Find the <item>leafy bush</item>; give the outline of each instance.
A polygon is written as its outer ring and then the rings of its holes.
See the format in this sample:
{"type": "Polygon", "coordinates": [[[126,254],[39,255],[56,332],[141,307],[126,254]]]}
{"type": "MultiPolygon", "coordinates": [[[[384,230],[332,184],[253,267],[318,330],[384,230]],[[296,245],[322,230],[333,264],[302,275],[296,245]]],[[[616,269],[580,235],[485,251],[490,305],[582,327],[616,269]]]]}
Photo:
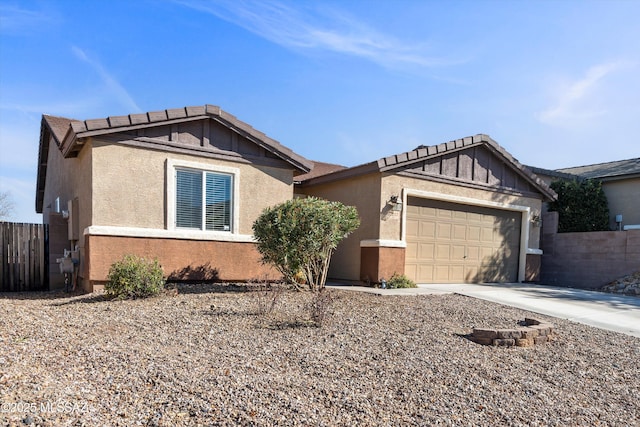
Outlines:
{"type": "Polygon", "coordinates": [[[152,261],[135,255],[125,255],[123,259],[112,264],[108,274],[108,282],[105,286],[105,290],[108,295],[114,296],[120,298],[143,298],[156,295],[164,289],[165,282],[162,269],[157,259],[152,261]]]}
{"type": "Polygon", "coordinates": [[[313,197],[293,199],[264,210],[260,217],[253,223],[253,230],[258,249],[262,255],[263,262],[272,264],[284,277],[287,282],[298,286],[305,281],[311,290],[316,291],[324,287],[326,280],[331,255],[340,241],[356,229],[360,224],[356,208],[351,206],[346,206],[339,202],[332,202],[313,197]]]}
{"type": "Polygon", "coordinates": [[[417,286],[414,282],[405,275],[404,274],[400,275],[401,274],[394,273],[387,283],[387,288],[393,289],[398,288],[416,288],[417,286]]]}
{"type": "Polygon", "coordinates": [[[553,181],[550,186],[558,195],[558,200],[549,203],[548,211],[558,211],[558,232],[609,231],[609,214],[608,203],[600,182],[596,180],[574,180],[572,181],[553,181]]]}

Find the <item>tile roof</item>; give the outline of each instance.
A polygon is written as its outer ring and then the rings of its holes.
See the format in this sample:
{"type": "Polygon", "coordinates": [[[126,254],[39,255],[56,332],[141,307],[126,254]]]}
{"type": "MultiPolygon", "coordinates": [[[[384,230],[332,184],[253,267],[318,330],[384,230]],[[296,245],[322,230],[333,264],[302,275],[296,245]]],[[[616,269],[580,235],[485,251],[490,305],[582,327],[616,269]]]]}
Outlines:
{"type": "Polygon", "coordinates": [[[76,138],[81,138],[161,125],[207,118],[212,118],[242,134],[255,143],[294,165],[301,170],[307,172],[313,167],[312,162],[297,154],[287,147],[229,113],[216,106],[207,104],[202,106],[194,106],[135,114],[80,121],[71,119],[70,126],[76,138]]]}
{"type": "Polygon", "coordinates": [[[570,180],[580,178],[578,175],[570,174],[571,173],[560,172],[556,170],[551,170],[532,166],[528,165],[527,167],[534,173],[538,175],[543,175],[555,178],[566,179],[570,180]]]}
{"type": "Polygon", "coordinates": [[[62,117],[47,115],[43,115],[43,119],[48,125],[51,130],[51,132],[57,143],[60,145],[69,129],[71,123],[77,120],[62,117]]]}
{"type": "Polygon", "coordinates": [[[435,145],[429,146],[421,145],[413,150],[382,158],[373,162],[349,168],[337,170],[333,172],[316,176],[312,175],[303,180],[302,184],[312,184],[329,182],[366,173],[390,171],[412,163],[439,156],[455,151],[478,145],[485,145],[502,158],[514,168],[527,180],[543,194],[551,199],[558,197],[553,190],[527,167],[523,165],[489,136],[484,134],[478,134],[435,145]]]}
{"type": "Polygon", "coordinates": [[[345,169],[347,169],[347,167],[341,165],[322,162],[313,161],[313,167],[311,171],[307,173],[296,176],[296,181],[299,182],[325,175],[345,169]]]}
{"type": "Polygon", "coordinates": [[[415,149],[411,151],[398,154],[380,159],[377,161],[380,170],[385,170],[396,167],[402,164],[424,158],[443,154],[450,151],[467,147],[479,143],[491,141],[513,160],[513,158],[488,136],[483,134],[475,135],[431,146],[420,145],[415,149]]]}
{"type": "Polygon", "coordinates": [[[207,105],[195,106],[119,116],[111,116],[106,118],[85,120],[78,120],[48,115],[42,115],[38,165],[38,173],[36,193],[36,212],[42,212],[42,204],[49,146],[49,135],[53,136],[59,148],[65,157],[73,157],[81,150],[84,138],[89,137],[177,123],[203,119],[212,119],[231,129],[276,156],[290,164],[300,172],[304,173],[310,172],[314,165],[311,161],[297,154],[287,147],[223,110],[219,106],[207,105]]]}
{"type": "Polygon", "coordinates": [[[585,178],[606,178],[621,177],[629,175],[636,175],[640,174],[640,158],[630,159],[610,162],[590,165],[566,168],[556,170],[557,172],[573,174],[585,178]]]}

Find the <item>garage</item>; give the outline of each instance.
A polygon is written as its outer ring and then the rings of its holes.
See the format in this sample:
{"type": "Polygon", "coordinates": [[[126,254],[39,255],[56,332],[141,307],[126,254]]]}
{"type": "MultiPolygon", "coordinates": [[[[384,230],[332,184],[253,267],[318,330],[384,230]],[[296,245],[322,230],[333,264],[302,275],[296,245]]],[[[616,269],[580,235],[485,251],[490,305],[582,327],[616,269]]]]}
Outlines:
{"type": "Polygon", "coordinates": [[[409,196],[407,200],[406,217],[406,239],[405,274],[417,283],[467,283],[490,282],[518,282],[520,240],[521,212],[469,205],[409,196]]]}

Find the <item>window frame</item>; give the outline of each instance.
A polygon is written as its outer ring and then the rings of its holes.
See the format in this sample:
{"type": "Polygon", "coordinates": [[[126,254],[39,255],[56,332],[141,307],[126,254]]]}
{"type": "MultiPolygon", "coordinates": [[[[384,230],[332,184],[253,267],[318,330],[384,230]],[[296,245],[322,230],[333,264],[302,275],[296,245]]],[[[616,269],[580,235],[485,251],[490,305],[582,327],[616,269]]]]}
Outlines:
{"type": "MultiPolygon", "coordinates": [[[[168,159],[166,169],[167,218],[166,227],[169,230],[190,233],[201,233],[208,236],[217,235],[239,235],[239,192],[240,170],[234,167],[187,161],[172,159],[168,159]],[[210,173],[231,176],[231,207],[230,231],[216,230],[207,230],[206,225],[205,205],[203,202],[203,212],[202,225],[201,229],[191,228],[177,227],[176,223],[177,195],[177,170],[185,170],[189,171],[200,172],[203,178],[203,185],[206,181],[206,173],[210,173]]],[[[206,191],[206,187],[203,186],[203,195],[206,191]]]]}

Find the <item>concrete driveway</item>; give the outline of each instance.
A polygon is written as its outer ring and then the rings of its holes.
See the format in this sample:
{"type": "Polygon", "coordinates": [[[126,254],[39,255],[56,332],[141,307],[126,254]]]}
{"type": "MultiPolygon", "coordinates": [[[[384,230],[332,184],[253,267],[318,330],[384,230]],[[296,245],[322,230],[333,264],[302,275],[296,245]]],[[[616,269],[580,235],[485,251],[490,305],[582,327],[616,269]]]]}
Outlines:
{"type": "Polygon", "coordinates": [[[633,336],[640,337],[640,297],[625,296],[578,289],[529,284],[435,284],[421,285],[417,288],[411,289],[378,289],[354,286],[329,285],[333,288],[349,290],[356,290],[384,295],[415,295],[455,293],[498,303],[534,312],[564,319],[633,336]]]}

